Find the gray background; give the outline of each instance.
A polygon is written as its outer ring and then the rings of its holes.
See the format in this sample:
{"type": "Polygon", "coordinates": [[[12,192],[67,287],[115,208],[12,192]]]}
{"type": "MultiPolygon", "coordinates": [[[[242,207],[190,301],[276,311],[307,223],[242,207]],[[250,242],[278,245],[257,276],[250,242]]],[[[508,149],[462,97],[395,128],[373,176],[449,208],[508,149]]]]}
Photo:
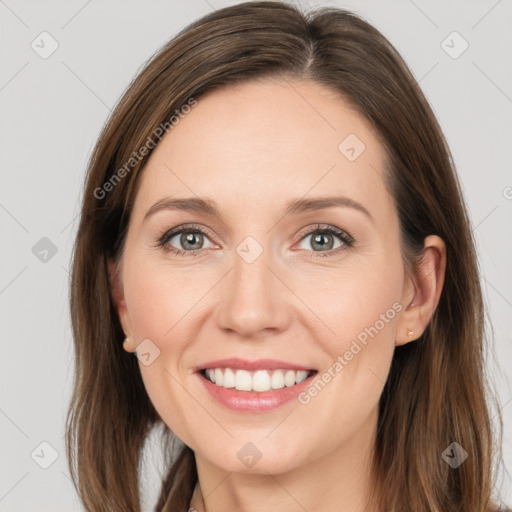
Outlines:
{"type": "MultiPolygon", "coordinates": [[[[86,162],[101,128],[116,101],[145,60],[181,28],[210,10],[238,3],[218,0],[170,1],[38,1],[0,0],[1,67],[0,72],[1,132],[1,177],[0,200],[1,253],[0,302],[1,307],[0,502],[1,511],[60,511],[81,510],[68,474],[64,448],[64,418],[71,388],[73,369],[67,290],[69,262],[86,162]],[[46,30],[58,44],[57,50],[45,59],[30,46],[34,40],[39,52],[52,48],[48,36],[38,36],[46,30]]],[[[512,361],[512,172],[512,131],[511,0],[443,1],[398,0],[394,1],[308,2],[301,5],[334,5],[353,9],[375,24],[401,52],[429,99],[451,146],[463,185],[478,245],[483,287],[495,338],[495,358],[487,363],[499,392],[504,421],[504,467],[512,468],[512,390],[510,382],[512,361]],[[457,31],[470,47],[455,59],[465,42],[450,33],[457,31]]],[[[160,464],[156,443],[146,459],[146,511],[154,505],[160,464]]],[[[506,503],[512,503],[511,474],[501,473],[497,492],[506,503]]]]}

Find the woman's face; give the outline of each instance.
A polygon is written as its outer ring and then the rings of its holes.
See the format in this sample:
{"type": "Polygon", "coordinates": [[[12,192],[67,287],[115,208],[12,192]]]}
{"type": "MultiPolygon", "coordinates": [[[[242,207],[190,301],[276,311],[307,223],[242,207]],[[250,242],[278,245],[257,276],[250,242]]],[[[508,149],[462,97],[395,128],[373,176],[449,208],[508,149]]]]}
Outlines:
{"type": "Polygon", "coordinates": [[[203,460],[227,471],[280,473],[336,453],[360,453],[375,434],[378,403],[389,369],[397,337],[403,337],[399,317],[410,295],[400,252],[398,214],[383,179],[384,151],[371,127],[330,90],[312,82],[268,81],[225,87],[200,98],[197,105],[164,137],[153,152],[142,175],[120,266],[121,298],[118,311],[127,337],[126,351],[137,349],[141,374],[150,398],[166,425],[203,460]],[[223,378],[228,389],[208,381],[201,370],[223,378]],[[168,237],[158,244],[164,234],[183,226],[190,231],[168,237]],[[207,200],[219,216],[199,206],[207,200]],[[174,207],[153,207],[180,200],[174,207]],[[330,198],[334,202],[321,204],[318,198],[330,198]],[[238,361],[217,362],[230,357],[238,361]]]}

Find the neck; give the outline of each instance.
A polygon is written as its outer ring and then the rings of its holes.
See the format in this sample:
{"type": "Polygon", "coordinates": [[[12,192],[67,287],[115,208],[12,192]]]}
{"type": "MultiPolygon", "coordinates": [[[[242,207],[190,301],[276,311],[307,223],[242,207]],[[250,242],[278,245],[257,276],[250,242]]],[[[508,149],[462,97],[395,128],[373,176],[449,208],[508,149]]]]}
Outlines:
{"type": "Polygon", "coordinates": [[[279,510],[283,512],[340,512],[360,512],[377,511],[374,504],[369,502],[372,485],[370,478],[370,459],[375,437],[376,417],[374,421],[361,428],[355,436],[337,447],[331,452],[310,460],[306,466],[297,467],[287,472],[278,474],[236,473],[222,470],[196,453],[196,463],[198,471],[198,481],[190,505],[198,512],[208,512],[216,510],[236,510],[242,512],[254,512],[264,510],[279,510]]]}

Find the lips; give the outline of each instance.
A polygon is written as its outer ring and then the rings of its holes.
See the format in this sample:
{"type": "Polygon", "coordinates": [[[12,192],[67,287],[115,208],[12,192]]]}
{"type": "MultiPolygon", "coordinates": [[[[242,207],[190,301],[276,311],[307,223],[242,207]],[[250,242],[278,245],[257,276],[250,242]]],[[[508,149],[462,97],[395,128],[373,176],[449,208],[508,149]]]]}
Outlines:
{"type": "Polygon", "coordinates": [[[312,379],[319,371],[303,365],[272,359],[261,359],[253,361],[244,360],[240,358],[229,358],[207,362],[195,368],[195,372],[198,376],[202,385],[213,399],[228,408],[238,412],[255,413],[266,412],[281,406],[295,398],[310,385],[312,379]]]}
{"type": "Polygon", "coordinates": [[[227,358],[208,362],[195,368],[194,371],[198,372],[206,369],[225,368],[239,369],[251,371],[262,370],[287,369],[298,371],[300,370],[307,371],[317,371],[316,369],[302,365],[274,359],[262,359],[251,361],[239,358],[227,358]]]}

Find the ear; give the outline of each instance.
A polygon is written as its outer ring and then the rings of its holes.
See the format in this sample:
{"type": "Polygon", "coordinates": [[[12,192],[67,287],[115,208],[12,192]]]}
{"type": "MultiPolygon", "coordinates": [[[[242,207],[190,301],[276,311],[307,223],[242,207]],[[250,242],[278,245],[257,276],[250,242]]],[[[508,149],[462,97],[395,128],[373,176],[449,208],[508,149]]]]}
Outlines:
{"type": "Polygon", "coordinates": [[[120,273],[120,264],[118,267],[113,260],[109,260],[108,263],[109,277],[113,296],[113,300],[116,308],[121,325],[125,334],[126,338],[123,344],[123,348],[128,352],[134,352],[136,348],[131,322],[128,310],[126,305],[120,273]]]}
{"type": "Polygon", "coordinates": [[[403,345],[420,337],[425,330],[438,304],[444,282],[446,265],[446,247],[444,242],[438,235],[430,235],[424,239],[424,246],[419,266],[415,275],[407,278],[404,287],[401,304],[405,307],[400,314],[397,326],[397,333],[396,346],[403,345]]]}

